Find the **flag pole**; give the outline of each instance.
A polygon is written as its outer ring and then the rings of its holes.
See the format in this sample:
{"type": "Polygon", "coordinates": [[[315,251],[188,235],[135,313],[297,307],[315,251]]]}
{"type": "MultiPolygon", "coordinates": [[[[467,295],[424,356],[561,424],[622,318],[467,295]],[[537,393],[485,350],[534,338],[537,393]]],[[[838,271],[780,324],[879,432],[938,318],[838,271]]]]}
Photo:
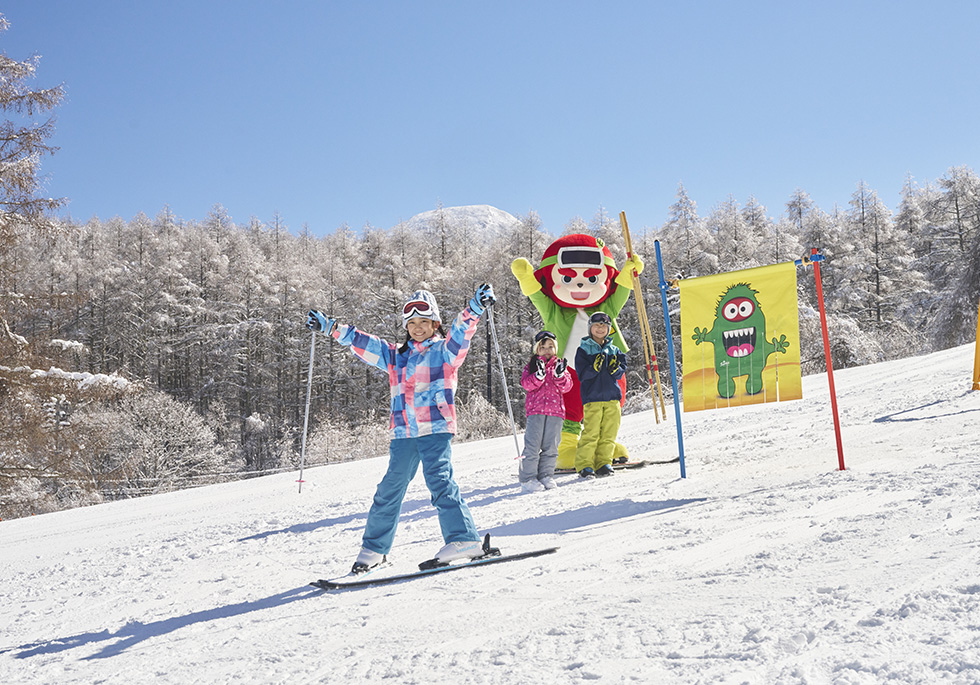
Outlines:
{"type": "Polygon", "coordinates": [[[660,244],[659,240],[654,242],[658,269],[659,285],[661,293],[662,307],[665,322],[668,350],[668,357],[673,394],[679,453],[679,461],[681,473],[681,478],[686,478],[686,470],[681,422],[680,399],[675,371],[676,367],[671,327],[667,297],[667,283],[664,277],[660,244]]]}
{"type": "Polygon", "coordinates": [[[818,254],[818,248],[811,248],[811,253],[809,257],[799,261],[796,263],[812,263],[815,277],[815,287],[817,296],[825,354],[825,361],[827,372],[833,419],[835,428],[836,445],[838,454],[839,470],[845,470],[841,431],[833,371],[833,365],[830,346],[828,328],[822,286],[821,274],[819,262],[824,260],[823,256],[818,254]]]}
{"type": "MultiPolygon", "coordinates": [[[[657,413],[657,398],[659,394],[661,413],[666,422],[666,410],[664,397],[661,385],[658,363],[653,344],[653,338],[641,290],[638,271],[634,268],[631,275],[638,316],[644,347],[644,358],[653,404],[656,421],[660,423],[661,415],[657,413]],[[654,380],[656,384],[656,392],[654,385],[654,380]]],[[[632,260],[633,254],[630,233],[625,213],[621,211],[619,216],[628,258],[632,260]]]]}

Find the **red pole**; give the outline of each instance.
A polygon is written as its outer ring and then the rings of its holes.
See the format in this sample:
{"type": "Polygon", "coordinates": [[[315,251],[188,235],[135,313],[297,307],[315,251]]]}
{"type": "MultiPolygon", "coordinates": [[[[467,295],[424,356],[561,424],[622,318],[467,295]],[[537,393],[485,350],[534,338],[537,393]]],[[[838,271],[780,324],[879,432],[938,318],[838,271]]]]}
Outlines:
{"type": "MultiPolygon", "coordinates": [[[[825,310],[819,261],[813,261],[815,280],[824,346],[827,372],[835,431],[840,471],[845,469],[840,423],[839,418],[833,372],[833,367],[829,339],[829,334],[825,310]]],[[[817,248],[811,248],[811,256],[817,254],[817,248]]]]}

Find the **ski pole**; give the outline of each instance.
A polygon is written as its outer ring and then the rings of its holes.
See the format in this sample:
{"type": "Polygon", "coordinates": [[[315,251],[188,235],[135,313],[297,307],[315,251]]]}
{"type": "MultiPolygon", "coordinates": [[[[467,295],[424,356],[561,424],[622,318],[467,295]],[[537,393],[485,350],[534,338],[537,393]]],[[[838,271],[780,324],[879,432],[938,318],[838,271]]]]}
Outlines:
{"type": "Polygon", "coordinates": [[[517,459],[521,459],[522,456],[517,434],[516,424],[512,410],[506,378],[506,373],[495,329],[493,314],[493,305],[489,305],[486,309],[489,328],[498,360],[501,370],[501,378],[505,400],[513,431],[515,446],[517,450],[517,459]]]}
{"type": "Polygon", "coordinates": [[[303,481],[303,473],[305,458],[311,395],[313,371],[315,347],[315,339],[316,331],[311,331],[311,340],[307,387],[307,391],[304,422],[303,429],[301,447],[301,458],[299,476],[298,482],[299,486],[298,492],[301,494],[303,481]]]}

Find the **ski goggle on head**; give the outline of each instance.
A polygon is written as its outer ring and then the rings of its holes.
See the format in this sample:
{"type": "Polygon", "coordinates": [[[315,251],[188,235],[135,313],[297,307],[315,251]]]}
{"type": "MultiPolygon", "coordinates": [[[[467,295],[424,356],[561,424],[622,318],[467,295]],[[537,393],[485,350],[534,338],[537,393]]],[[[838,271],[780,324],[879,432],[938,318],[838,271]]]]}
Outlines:
{"type": "Polygon", "coordinates": [[[557,348],[557,339],[554,333],[547,330],[543,330],[534,335],[532,346],[532,353],[537,354],[540,347],[546,342],[551,341],[557,348]]]}
{"type": "Polygon", "coordinates": [[[603,324],[611,326],[612,325],[612,321],[609,315],[603,312],[595,312],[590,316],[589,321],[590,326],[597,324],[603,324]]]}
{"type": "Polygon", "coordinates": [[[407,320],[415,317],[430,318],[433,313],[433,309],[429,302],[422,300],[412,300],[405,304],[403,311],[403,317],[407,320]]]}

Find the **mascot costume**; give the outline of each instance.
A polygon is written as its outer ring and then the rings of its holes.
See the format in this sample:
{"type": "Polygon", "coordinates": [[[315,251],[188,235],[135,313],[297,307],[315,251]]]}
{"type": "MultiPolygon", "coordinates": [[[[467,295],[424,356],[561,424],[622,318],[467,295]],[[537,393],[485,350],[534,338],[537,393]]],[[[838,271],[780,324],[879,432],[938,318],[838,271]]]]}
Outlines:
{"type": "MultiPolygon", "coordinates": [[[[575,454],[582,427],[583,411],[579,382],[574,370],[575,355],[582,338],[588,336],[588,319],[595,311],[603,311],[613,319],[612,339],[615,345],[625,352],[629,349],[619,331],[617,316],[625,305],[632,290],[632,271],[643,272],[643,261],[635,254],[626,261],[622,272],[616,269],[612,253],[601,239],[587,234],[571,234],[558,239],[545,250],[540,266],[536,269],[523,257],[513,261],[511,268],[520,285],[523,294],[529,298],[541,316],[546,329],[557,335],[558,355],[568,361],[573,384],[564,396],[565,414],[556,469],[574,469],[575,454]]],[[[617,442],[613,461],[621,461],[628,457],[625,447],[617,442]]],[[[625,377],[619,381],[625,399],[625,377]]]]}

